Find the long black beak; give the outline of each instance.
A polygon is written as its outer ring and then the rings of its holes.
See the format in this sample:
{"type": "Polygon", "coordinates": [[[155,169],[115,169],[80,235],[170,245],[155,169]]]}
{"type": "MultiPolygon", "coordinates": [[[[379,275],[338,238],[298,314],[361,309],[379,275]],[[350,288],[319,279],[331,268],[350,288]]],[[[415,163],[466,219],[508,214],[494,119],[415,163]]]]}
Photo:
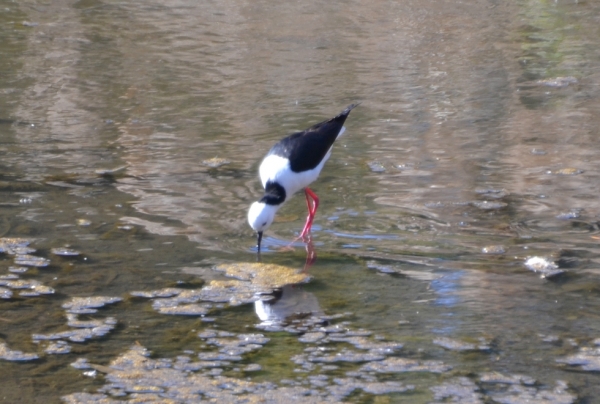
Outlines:
{"type": "Polygon", "coordinates": [[[258,253],[260,253],[261,243],[263,235],[263,231],[259,231],[258,233],[257,231],[257,249],[258,253]]]}

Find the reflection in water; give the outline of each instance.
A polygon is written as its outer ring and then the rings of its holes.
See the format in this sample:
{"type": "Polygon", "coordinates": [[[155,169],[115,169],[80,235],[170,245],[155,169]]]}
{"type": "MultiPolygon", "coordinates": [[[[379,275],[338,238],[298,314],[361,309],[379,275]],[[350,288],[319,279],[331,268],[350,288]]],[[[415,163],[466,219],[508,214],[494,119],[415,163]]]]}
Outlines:
{"type": "Polygon", "coordinates": [[[322,310],[315,295],[307,291],[300,285],[287,285],[277,290],[270,295],[263,295],[260,300],[255,301],[255,310],[256,314],[261,321],[261,327],[267,327],[271,329],[278,327],[282,328],[292,323],[292,320],[300,320],[315,317],[320,317],[324,315],[322,310]]]}
{"type": "MultiPolygon", "coordinates": [[[[259,299],[255,302],[255,310],[257,315],[262,322],[260,326],[272,328],[275,326],[281,326],[289,324],[291,320],[307,318],[313,318],[320,317],[324,314],[319,305],[317,298],[312,293],[306,292],[300,284],[293,284],[291,285],[286,285],[273,291],[273,293],[268,295],[260,295],[259,299]]],[[[303,236],[302,235],[292,242],[288,248],[296,241],[301,238],[305,244],[306,256],[304,267],[302,272],[307,273],[309,268],[317,262],[317,254],[312,239],[311,233],[303,236]]],[[[260,251],[258,251],[258,259],[260,262],[260,251]]]]}
{"type": "MultiPolygon", "coordinates": [[[[310,267],[316,262],[317,258],[316,250],[314,244],[312,240],[312,236],[313,235],[309,234],[302,237],[300,236],[296,237],[293,241],[285,246],[281,245],[279,249],[281,251],[291,251],[295,247],[301,244],[303,244],[306,252],[306,257],[303,272],[307,272],[310,267]],[[302,239],[302,243],[297,242],[302,239]]],[[[257,262],[262,262],[261,250],[256,247],[256,258],[257,262]]],[[[273,239],[270,240],[274,241],[273,239]]]]}

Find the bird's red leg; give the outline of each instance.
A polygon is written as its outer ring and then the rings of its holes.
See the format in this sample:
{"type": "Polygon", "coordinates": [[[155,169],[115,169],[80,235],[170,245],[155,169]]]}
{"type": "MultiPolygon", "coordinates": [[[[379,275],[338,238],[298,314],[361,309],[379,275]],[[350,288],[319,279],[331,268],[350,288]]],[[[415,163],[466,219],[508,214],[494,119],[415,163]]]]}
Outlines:
{"type": "Polygon", "coordinates": [[[308,211],[308,216],[304,227],[299,237],[303,238],[309,234],[311,229],[312,225],[319,203],[319,199],[315,193],[311,190],[309,188],[305,188],[305,193],[308,211]],[[312,205],[310,200],[312,199],[312,205]]]}

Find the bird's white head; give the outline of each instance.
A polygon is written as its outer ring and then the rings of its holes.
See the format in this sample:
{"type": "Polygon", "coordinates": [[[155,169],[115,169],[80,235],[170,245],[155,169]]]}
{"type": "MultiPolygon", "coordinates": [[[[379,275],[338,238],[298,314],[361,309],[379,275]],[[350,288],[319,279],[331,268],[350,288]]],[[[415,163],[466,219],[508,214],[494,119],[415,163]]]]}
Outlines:
{"type": "Polygon", "coordinates": [[[276,213],[278,209],[278,206],[270,205],[263,202],[254,202],[251,206],[248,213],[248,221],[250,225],[256,232],[261,233],[265,230],[269,228],[273,221],[276,213]]]}

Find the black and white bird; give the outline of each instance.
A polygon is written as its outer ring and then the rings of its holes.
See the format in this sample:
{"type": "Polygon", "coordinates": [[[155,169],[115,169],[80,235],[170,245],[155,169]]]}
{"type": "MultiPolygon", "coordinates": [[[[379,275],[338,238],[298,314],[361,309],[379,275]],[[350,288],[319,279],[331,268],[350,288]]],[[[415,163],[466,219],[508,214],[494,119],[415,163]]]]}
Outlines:
{"type": "Polygon", "coordinates": [[[260,253],[261,242],[264,231],[270,227],[279,208],[294,194],[304,188],[305,192],[308,211],[308,216],[304,227],[299,237],[303,238],[310,233],[315,214],[319,204],[319,197],[307,187],[317,179],[325,163],[331,155],[331,150],[334,142],[345,130],[343,125],[351,110],[360,104],[352,104],[335,117],[317,124],[303,131],[291,134],[274,145],[267,154],[260,166],[259,171],[260,178],[265,191],[264,196],[258,201],[252,204],[248,213],[248,220],[250,225],[257,233],[257,248],[260,253]]]}

